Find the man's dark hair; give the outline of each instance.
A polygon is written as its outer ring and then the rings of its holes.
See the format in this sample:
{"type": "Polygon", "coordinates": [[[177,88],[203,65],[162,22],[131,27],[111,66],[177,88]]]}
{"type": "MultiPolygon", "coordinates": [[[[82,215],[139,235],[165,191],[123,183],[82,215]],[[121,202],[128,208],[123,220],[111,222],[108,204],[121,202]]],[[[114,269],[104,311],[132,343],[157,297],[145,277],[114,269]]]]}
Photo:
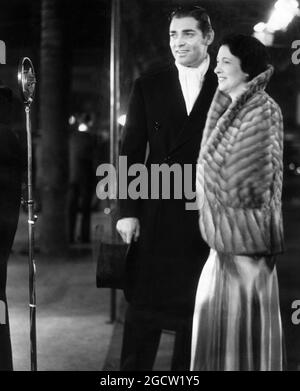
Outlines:
{"type": "Polygon", "coordinates": [[[221,46],[223,45],[228,46],[231,53],[241,61],[241,70],[249,75],[249,81],[258,75],[266,70],[270,61],[269,53],[267,49],[260,41],[253,37],[241,34],[232,34],[223,38],[221,42],[221,46]]]}
{"type": "Polygon", "coordinates": [[[206,36],[208,33],[212,31],[211,21],[207,12],[205,9],[199,6],[193,5],[184,5],[176,8],[172,11],[169,18],[170,22],[175,18],[192,17],[198,21],[198,27],[202,32],[203,36],[206,36]]]}

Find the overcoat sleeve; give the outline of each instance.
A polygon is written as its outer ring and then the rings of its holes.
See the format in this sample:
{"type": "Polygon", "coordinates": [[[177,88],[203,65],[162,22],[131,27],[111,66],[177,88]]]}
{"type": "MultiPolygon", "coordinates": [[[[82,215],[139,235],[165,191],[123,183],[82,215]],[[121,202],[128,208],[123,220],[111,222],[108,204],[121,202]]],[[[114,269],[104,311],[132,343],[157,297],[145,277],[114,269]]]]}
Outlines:
{"type": "MultiPolygon", "coordinates": [[[[137,79],[135,83],[131,94],[125,127],[124,127],[121,145],[121,151],[120,155],[127,158],[127,170],[132,165],[137,163],[144,164],[145,160],[147,143],[147,134],[146,111],[144,98],[140,79],[137,79]]],[[[119,199],[119,212],[120,218],[129,217],[139,217],[139,213],[140,199],[131,199],[127,193],[127,199],[119,199]]]]}

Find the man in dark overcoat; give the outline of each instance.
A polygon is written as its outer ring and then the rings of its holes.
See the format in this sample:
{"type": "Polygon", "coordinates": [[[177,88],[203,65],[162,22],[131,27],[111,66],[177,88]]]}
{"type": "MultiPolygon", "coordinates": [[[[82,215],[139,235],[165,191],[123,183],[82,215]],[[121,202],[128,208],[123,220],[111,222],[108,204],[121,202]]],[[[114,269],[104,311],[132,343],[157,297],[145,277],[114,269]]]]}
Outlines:
{"type": "MultiPolygon", "coordinates": [[[[207,50],[215,37],[206,11],[199,7],[183,6],[172,13],[170,20],[170,47],[176,63],[156,72],[149,73],[137,79],[134,86],[130,101],[122,145],[121,154],[127,158],[128,168],[135,163],[145,163],[149,173],[149,199],[132,199],[130,193],[127,199],[119,201],[121,218],[117,223],[117,229],[125,242],[131,244],[127,259],[125,297],[129,303],[125,319],[123,342],[121,357],[121,370],[152,370],[160,339],[162,329],[174,330],[176,334],[171,370],[189,370],[191,334],[193,309],[197,285],[201,270],[208,255],[208,248],[201,237],[198,225],[198,208],[190,208],[187,204],[193,201],[187,193],[195,190],[195,170],[203,130],[208,110],[216,88],[216,80],[210,65],[210,60],[207,50]],[[156,164],[171,168],[174,164],[180,167],[184,175],[181,183],[182,197],[178,197],[178,181],[173,183],[169,197],[162,193],[164,181],[169,179],[163,175],[160,179],[160,190],[159,197],[151,197],[151,187],[157,178],[151,178],[151,168],[156,164]]],[[[129,176],[128,183],[133,179],[129,176]]]]}
{"type": "Polygon", "coordinates": [[[0,84],[0,370],[11,370],[13,369],[10,335],[6,291],[7,269],[7,263],[11,250],[18,222],[21,194],[22,168],[21,148],[17,138],[11,129],[11,119],[12,97],[11,90],[0,84]]]}

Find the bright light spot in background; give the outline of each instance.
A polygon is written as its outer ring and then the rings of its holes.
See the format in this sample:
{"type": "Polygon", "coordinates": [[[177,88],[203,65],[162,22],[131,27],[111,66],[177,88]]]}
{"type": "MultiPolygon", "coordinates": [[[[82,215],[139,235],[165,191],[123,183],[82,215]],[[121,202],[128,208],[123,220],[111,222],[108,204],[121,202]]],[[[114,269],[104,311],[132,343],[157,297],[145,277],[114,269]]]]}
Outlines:
{"type": "Polygon", "coordinates": [[[271,46],[273,43],[274,37],[273,33],[270,33],[270,32],[266,30],[258,32],[254,31],[253,36],[266,46],[271,46]]]}
{"type": "Polygon", "coordinates": [[[295,16],[300,16],[299,4],[297,0],[277,0],[272,11],[269,19],[267,23],[260,22],[254,26],[254,36],[267,46],[272,45],[273,41],[273,32],[280,30],[286,30],[286,29],[295,16]]]}
{"type": "Polygon", "coordinates": [[[296,0],[277,0],[277,1],[274,6],[276,10],[277,9],[280,10],[284,8],[285,7],[289,7],[291,9],[297,10],[299,6],[298,1],[296,0]]]}
{"type": "Polygon", "coordinates": [[[264,31],[266,27],[266,24],[262,22],[260,22],[254,26],[254,31],[259,33],[264,31]]]}
{"type": "Polygon", "coordinates": [[[83,132],[87,131],[88,130],[88,126],[86,124],[82,123],[81,123],[78,128],[78,131],[83,132]]]}
{"type": "Polygon", "coordinates": [[[74,117],[73,115],[69,117],[69,125],[74,125],[76,121],[75,115],[74,117]]]}
{"type": "Polygon", "coordinates": [[[124,126],[126,122],[126,115],[124,114],[120,116],[118,120],[118,123],[122,126],[124,126]]]}
{"type": "Polygon", "coordinates": [[[285,30],[294,17],[299,14],[298,3],[296,0],[279,0],[275,3],[274,8],[275,8],[272,12],[269,20],[267,24],[267,29],[272,32],[279,30],[285,30]]]}

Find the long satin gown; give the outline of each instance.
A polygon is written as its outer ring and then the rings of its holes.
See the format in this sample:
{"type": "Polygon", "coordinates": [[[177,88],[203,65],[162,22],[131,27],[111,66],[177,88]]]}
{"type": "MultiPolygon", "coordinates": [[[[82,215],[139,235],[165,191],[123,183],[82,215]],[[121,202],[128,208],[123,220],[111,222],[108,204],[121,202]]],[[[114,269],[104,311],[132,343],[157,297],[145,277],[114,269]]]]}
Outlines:
{"type": "Polygon", "coordinates": [[[271,269],[267,258],[254,258],[243,256],[235,256],[217,253],[215,250],[211,249],[209,257],[204,267],[198,283],[193,322],[192,343],[191,370],[198,371],[279,371],[283,369],[283,356],[282,329],[279,300],[278,284],[276,266],[271,269]]]}

